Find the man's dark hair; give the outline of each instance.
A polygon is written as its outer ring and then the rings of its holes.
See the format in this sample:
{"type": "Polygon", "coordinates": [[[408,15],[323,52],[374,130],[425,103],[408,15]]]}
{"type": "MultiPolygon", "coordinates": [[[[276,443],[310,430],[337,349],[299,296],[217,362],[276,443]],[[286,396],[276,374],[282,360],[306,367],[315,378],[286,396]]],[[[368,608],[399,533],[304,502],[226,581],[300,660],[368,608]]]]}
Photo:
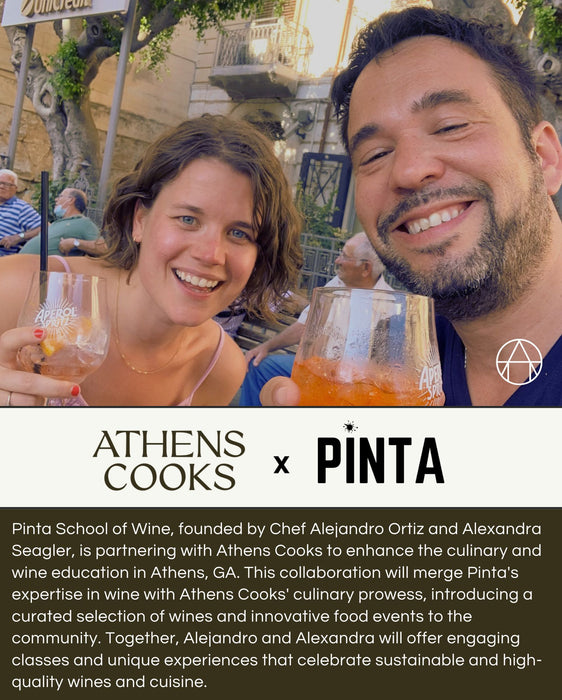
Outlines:
{"type": "Polygon", "coordinates": [[[70,189],[68,194],[74,198],[74,205],[77,210],[82,214],[84,214],[87,208],[87,203],[85,194],[81,190],[75,189],[70,189]]]}
{"type": "Polygon", "coordinates": [[[375,60],[401,42],[410,38],[425,36],[440,36],[462,44],[489,65],[506,105],[510,108],[520,127],[526,146],[530,147],[530,138],[533,127],[542,119],[537,77],[529,63],[520,53],[517,47],[506,38],[502,28],[487,25],[476,20],[464,20],[442,11],[419,7],[414,7],[398,12],[385,13],[362,29],[354,40],[348,66],[336,78],[333,85],[331,96],[339,120],[342,141],[349,150],[347,133],[351,92],[360,73],[371,61],[375,60]]]}

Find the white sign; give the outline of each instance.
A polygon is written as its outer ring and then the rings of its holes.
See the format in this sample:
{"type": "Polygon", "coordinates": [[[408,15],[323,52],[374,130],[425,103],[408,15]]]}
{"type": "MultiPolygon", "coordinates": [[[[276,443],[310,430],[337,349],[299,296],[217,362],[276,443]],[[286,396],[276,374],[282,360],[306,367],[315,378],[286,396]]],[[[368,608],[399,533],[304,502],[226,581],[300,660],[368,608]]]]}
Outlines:
{"type": "Polygon", "coordinates": [[[248,408],[117,408],[102,409],[8,408],[1,411],[2,430],[0,508],[21,507],[217,507],[323,507],[332,508],[415,507],[560,508],[562,504],[562,471],[560,461],[560,409],[524,408],[248,408]]]}
{"type": "Polygon", "coordinates": [[[33,23],[93,15],[104,14],[115,12],[127,12],[129,0],[6,0],[1,26],[25,25],[33,23]]]}

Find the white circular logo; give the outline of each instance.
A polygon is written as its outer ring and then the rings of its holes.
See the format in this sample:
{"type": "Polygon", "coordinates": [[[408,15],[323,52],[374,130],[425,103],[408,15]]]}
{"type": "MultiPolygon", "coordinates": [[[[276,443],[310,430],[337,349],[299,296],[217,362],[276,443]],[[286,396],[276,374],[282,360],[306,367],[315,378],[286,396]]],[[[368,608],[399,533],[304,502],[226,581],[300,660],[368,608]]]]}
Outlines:
{"type": "Polygon", "coordinates": [[[505,343],[499,350],[496,357],[496,365],[499,375],[508,383],[514,385],[523,385],[531,383],[537,378],[541,371],[543,363],[542,355],[538,347],[530,341],[525,339],[514,339],[505,343]]]}

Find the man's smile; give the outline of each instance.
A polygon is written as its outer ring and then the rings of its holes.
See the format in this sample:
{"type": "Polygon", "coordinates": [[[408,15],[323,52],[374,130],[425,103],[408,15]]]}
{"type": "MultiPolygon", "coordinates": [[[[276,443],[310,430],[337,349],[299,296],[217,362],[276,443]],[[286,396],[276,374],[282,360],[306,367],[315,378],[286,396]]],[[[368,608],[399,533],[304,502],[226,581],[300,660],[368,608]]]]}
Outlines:
{"type": "Polygon", "coordinates": [[[411,219],[403,223],[399,228],[406,229],[409,234],[417,234],[430,228],[434,228],[444,223],[455,219],[468,208],[469,203],[460,203],[460,204],[444,208],[433,212],[427,216],[411,219]]]}

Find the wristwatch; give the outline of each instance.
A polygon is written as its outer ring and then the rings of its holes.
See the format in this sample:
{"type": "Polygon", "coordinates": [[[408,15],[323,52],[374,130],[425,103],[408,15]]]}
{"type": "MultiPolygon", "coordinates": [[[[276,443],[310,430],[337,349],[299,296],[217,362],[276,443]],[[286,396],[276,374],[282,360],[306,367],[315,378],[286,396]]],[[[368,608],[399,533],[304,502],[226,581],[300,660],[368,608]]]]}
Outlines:
{"type": "Polygon", "coordinates": [[[79,248],[80,246],[80,241],[78,239],[74,239],[73,244],[75,248],[79,248]]]}
{"type": "Polygon", "coordinates": [[[23,232],[21,232],[17,234],[21,239],[25,239],[25,233],[23,232]]]}

